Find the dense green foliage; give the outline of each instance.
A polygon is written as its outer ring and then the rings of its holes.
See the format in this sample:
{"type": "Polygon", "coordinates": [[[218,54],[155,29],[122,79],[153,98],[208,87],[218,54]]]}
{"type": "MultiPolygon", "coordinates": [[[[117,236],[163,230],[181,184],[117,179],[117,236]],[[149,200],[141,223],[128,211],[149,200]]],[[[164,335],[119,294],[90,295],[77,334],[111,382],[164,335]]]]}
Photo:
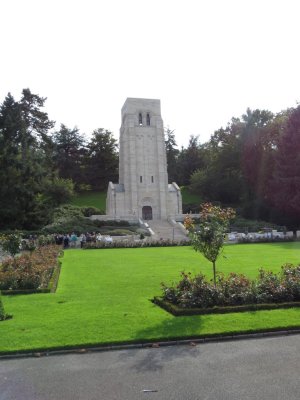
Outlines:
{"type": "Polygon", "coordinates": [[[59,181],[51,158],[52,142],[48,131],[55,125],[42,110],[45,100],[37,95],[31,93],[29,89],[24,89],[20,101],[16,101],[9,93],[0,108],[0,198],[1,202],[0,213],[0,228],[17,228],[34,229],[49,220],[53,203],[57,203],[56,192],[59,191],[59,196],[65,201],[69,199],[73,189],[66,181],[66,185],[59,181]]]}
{"type": "MultiPolygon", "coordinates": [[[[65,250],[58,287],[55,293],[21,296],[2,296],[5,311],[14,315],[13,319],[1,322],[1,331],[0,352],[102,344],[170,339],[218,334],[229,334],[266,329],[275,329],[299,326],[300,309],[276,310],[217,315],[182,317],[174,317],[151,303],[150,299],[160,295],[160,283],[176,281],[180,272],[185,269],[195,274],[199,271],[199,262],[201,262],[201,270],[208,278],[212,277],[210,263],[188,247],[167,247],[165,248],[94,250],[87,251],[75,250],[65,250]]],[[[219,270],[227,274],[233,271],[245,274],[249,279],[257,276],[259,267],[264,267],[275,272],[280,270],[280,266],[287,262],[298,263],[300,258],[300,243],[281,244],[226,246],[219,263],[219,270]]]]}
{"type": "Polygon", "coordinates": [[[102,214],[102,211],[94,207],[80,207],[68,204],[58,207],[53,210],[53,218],[51,223],[47,225],[42,228],[42,232],[47,234],[56,233],[68,233],[75,232],[79,234],[82,233],[92,231],[98,231],[98,222],[90,220],[88,217],[94,214],[102,214]]]}
{"type": "Polygon", "coordinates": [[[169,172],[179,185],[188,188],[190,192],[198,196],[201,201],[187,202],[183,204],[184,212],[199,212],[199,202],[209,201],[232,206],[236,208],[239,215],[251,220],[262,220],[279,225],[285,225],[296,230],[300,224],[299,202],[300,190],[299,160],[300,136],[300,106],[274,114],[266,110],[247,110],[241,118],[232,118],[227,127],[216,130],[207,143],[200,144],[197,137],[191,136],[187,148],[176,149],[175,132],[167,128],[166,133],[167,159],[170,164],[169,172]]]}
{"type": "MultiPolygon", "coordinates": [[[[300,224],[299,209],[300,183],[298,161],[300,138],[299,132],[300,128],[300,106],[294,109],[289,109],[275,115],[265,110],[249,110],[240,118],[233,118],[226,128],[217,130],[212,136],[209,142],[198,146],[198,154],[202,156],[202,166],[194,171],[190,177],[190,190],[206,201],[220,202],[227,205],[235,206],[239,214],[250,219],[259,219],[283,225],[288,225],[295,230],[300,224]]],[[[178,161],[181,169],[179,156],[178,161]]]]}
{"type": "Polygon", "coordinates": [[[109,180],[115,178],[117,173],[117,164],[116,141],[112,136],[111,132],[101,129],[95,130],[89,143],[77,128],[71,129],[62,124],[59,130],[53,132],[54,124],[43,110],[46,99],[31,93],[29,89],[24,89],[20,100],[16,101],[10,93],[0,106],[0,229],[15,229],[36,230],[43,226],[52,222],[53,209],[59,205],[70,201],[74,190],[98,189],[106,187],[109,180]]]}
{"type": "Polygon", "coordinates": [[[114,182],[118,180],[118,165],[117,142],[112,136],[111,132],[103,129],[94,130],[87,147],[86,162],[86,181],[90,186],[91,188],[101,190],[106,189],[109,181],[113,181],[114,182]]]}
{"type": "Polygon", "coordinates": [[[300,301],[300,265],[294,266],[291,264],[284,265],[279,273],[274,273],[260,268],[258,277],[252,281],[243,274],[231,273],[227,276],[223,274],[217,274],[217,285],[210,283],[202,273],[193,276],[189,273],[182,272],[180,281],[170,286],[162,283],[163,299],[184,308],[207,308],[217,306],[228,306],[269,303],[288,302],[293,302],[300,301]]]}

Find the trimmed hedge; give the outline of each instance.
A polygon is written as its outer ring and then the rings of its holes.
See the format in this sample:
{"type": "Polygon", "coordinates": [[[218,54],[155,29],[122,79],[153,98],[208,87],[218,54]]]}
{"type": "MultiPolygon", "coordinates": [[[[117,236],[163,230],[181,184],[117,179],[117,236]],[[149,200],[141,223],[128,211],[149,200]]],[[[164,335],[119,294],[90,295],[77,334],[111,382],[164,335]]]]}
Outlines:
{"type": "Polygon", "coordinates": [[[218,307],[218,306],[207,308],[183,308],[169,302],[159,297],[156,297],[151,301],[165,310],[175,316],[188,316],[195,315],[216,314],[220,314],[240,312],[244,312],[264,310],[284,309],[287,308],[300,307],[300,302],[276,303],[254,304],[235,306],[230,306],[218,307]]]}
{"type": "Polygon", "coordinates": [[[255,238],[251,239],[251,238],[246,237],[244,238],[238,238],[237,240],[237,244],[242,244],[261,243],[277,243],[282,242],[284,243],[289,242],[293,242],[297,240],[295,238],[285,237],[281,238],[277,237],[271,238],[255,238]]]}
{"type": "Polygon", "coordinates": [[[84,245],[83,249],[96,249],[129,248],[135,248],[156,247],[189,246],[191,242],[187,240],[177,241],[168,240],[148,241],[141,241],[134,242],[136,241],[124,241],[102,242],[88,242],[84,245]]]}

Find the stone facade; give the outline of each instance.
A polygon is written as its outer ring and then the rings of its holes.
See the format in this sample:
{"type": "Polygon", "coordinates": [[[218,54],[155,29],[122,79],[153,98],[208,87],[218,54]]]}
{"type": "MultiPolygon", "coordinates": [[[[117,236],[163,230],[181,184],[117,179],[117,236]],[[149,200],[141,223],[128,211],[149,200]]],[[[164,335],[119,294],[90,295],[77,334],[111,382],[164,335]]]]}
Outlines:
{"type": "Polygon", "coordinates": [[[127,98],[121,112],[122,118],[122,124],[120,130],[119,153],[119,184],[109,182],[106,206],[106,214],[114,219],[124,219],[131,220],[138,219],[149,220],[153,219],[162,220],[182,215],[182,201],[180,189],[176,183],[168,184],[167,166],[163,122],[161,115],[160,100],[149,99],[127,98]]]}

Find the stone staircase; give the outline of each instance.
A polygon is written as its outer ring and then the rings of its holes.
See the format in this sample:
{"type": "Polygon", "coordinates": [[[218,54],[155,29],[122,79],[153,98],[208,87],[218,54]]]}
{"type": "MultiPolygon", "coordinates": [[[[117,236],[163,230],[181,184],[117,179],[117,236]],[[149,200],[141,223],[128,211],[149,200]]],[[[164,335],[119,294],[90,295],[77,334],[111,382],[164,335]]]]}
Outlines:
{"type": "Polygon", "coordinates": [[[188,239],[187,234],[186,236],[178,226],[174,226],[169,222],[165,220],[148,220],[146,221],[150,228],[154,233],[154,234],[151,239],[157,240],[162,239],[167,240],[165,239],[179,241],[188,239]]]}

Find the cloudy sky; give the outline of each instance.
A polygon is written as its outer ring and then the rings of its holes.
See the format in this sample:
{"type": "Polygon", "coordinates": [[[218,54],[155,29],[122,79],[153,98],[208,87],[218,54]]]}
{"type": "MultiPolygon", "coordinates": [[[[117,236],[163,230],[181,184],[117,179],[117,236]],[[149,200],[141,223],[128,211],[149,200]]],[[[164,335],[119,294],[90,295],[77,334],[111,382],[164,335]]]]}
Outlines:
{"type": "Polygon", "coordinates": [[[187,146],[189,135],[199,135],[201,143],[207,141],[214,130],[226,125],[231,118],[241,116],[247,108],[264,108],[276,112],[295,105],[300,99],[300,54],[299,47],[300,27],[299,22],[300,0],[77,0],[0,0],[1,23],[0,102],[10,91],[18,100],[23,88],[30,88],[32,92],[47,98],[46,109],[51,119],[71,127],[77,125],[81,132],[89,136],[94,129],[102,127],[113,131],[117,139],[120,125],[120,110],[127,97],[161,98],[162,114],[165,125],[175,130],[177,144],[187,146]]]}

